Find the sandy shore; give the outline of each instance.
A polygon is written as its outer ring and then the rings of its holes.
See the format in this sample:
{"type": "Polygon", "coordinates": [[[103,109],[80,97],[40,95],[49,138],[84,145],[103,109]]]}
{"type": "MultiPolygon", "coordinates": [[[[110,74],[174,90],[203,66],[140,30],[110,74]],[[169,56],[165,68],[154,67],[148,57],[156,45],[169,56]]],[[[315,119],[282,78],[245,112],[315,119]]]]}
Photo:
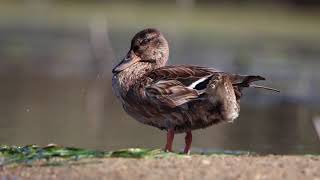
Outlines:
{"type": "Polygon", "coordinates": [[[156,159],[136,159],[116,158],[94,159],[87,159],[73,162],[72,164],[67,164],[60,166],[43,166],[37,165],[29,167],[27,166],[3,167],[0,169],[1,179],[132,179],[136,180],[141,179],[221,179],[242,179],[244,180],[253,179],[257,180],[262,179],[288,179],[292,180],[299,179],[309,179],[320,180],[320,156],[263,156],[259,157],[251,156],[217,156],[213,157],[193,156],[191,157],[156,159]]]}

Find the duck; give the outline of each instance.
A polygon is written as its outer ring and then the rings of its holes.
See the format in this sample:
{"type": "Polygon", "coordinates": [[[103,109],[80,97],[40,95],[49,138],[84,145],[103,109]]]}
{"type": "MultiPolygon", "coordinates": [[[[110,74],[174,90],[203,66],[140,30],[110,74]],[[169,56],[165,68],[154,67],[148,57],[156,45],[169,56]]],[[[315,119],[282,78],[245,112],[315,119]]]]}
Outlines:
{"type": "Polygon", "coordinates": [[[169,58],[169,45],[163,34],[158,30],[154,28],[146,28],[135,34],[131,41],[131,45],[129,50],[125,57],[113,68],[112,87],[116,96],[120,101],[126,113],[139,122],[163,130],[167,132],[166,139],[165,152],[173,152],[172,146],[175,134],[181,133],[185,133],[185,142],[184,153],[189,154],[191,147],[193,130],[202,129],[223,122],[232,122],[239,116],[240,110],[240,99],[245,88],[260,88],[280,92],[276,89],[255,84],[256,81],[265,80],[264,77],[257,75],[244,75],[236,74],[220,71],[214,68],[194,65],[166,65],[169,58]]]}

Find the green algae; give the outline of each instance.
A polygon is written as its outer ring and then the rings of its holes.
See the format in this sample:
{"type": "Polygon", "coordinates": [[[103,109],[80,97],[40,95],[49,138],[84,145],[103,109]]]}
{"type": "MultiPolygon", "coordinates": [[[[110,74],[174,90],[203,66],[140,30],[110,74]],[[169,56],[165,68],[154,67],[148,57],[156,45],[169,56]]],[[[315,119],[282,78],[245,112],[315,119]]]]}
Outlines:
{"type": "MultiPolygon", "coordinates": [[[[14,146],[0,145],[0,166],[16,164],[32,165],[37,162],[41,161],[43,165],[49,165],[56,166],[63,165],[67,162],[76,161],[85,158],[136,158],[140,159],[159,158],[171,158],[169,157],[180,158],[189,157],[191,156],[182,153],[166,152],[160,149],[154,149],[132,148],[113,151],[105,151],[91,150],[79,148],[71,147],[64,147],[52,144],[42,147],[35,145],[27,145],[22,147],[14,146]]],[[[193,153],[190,155],[192,156],[200,155],[205,156],[219,156],[223,155],[227,156],[244,155],[248,155],[251,153],[244,151],[215,151],[211,152],[193,153]]]]}
{"type": "Polygon", "coordinates": [[[29,145],[21,147],[15,146],[10,146],[2,145],[0,148],[0,165],[4,165],[16,163],[31,164],[37,160],[45,160],[49,162],[50,159],[57,158],[76,160],[84,158],[91,158],[95,157],[97,158],[106,156],[108,154],[105,152],[92,150],[88,150],[79,148],[67,147],[63,147],[55,145],[50,145],[42,147],[35,145],[29,145]]]}

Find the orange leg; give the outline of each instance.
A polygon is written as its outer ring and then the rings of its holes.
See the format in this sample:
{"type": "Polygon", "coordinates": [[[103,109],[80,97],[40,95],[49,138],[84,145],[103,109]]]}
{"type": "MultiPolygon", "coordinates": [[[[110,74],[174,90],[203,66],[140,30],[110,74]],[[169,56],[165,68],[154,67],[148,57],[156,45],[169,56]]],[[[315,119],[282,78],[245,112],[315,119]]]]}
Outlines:
{"type": "Polygon", "coordinates": [[[165,151],[168,152],[172,152],[172,147],[174,136],[174,129],[168,129],[167,134],[167,142],[165,147],[165,151]]]}
{"type": "Polygon", "coordinates": [[[185,144],[184,153],[186,154],[190,154],[190,150],[192,141],[192,132],[191,131],[187,131],[186,133],[185,140],[185,144]]]}

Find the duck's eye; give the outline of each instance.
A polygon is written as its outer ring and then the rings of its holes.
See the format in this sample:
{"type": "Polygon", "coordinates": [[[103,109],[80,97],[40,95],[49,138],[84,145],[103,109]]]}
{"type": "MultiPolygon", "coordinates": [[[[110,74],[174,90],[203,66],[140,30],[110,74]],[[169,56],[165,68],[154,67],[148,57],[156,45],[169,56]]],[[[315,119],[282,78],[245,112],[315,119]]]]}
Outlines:
{"type": "Polygon", "coordinates": [[[144,39],[141,41],[141,45],[143,45],[147,44],[150,40],[151,39],[144,39]]]}

